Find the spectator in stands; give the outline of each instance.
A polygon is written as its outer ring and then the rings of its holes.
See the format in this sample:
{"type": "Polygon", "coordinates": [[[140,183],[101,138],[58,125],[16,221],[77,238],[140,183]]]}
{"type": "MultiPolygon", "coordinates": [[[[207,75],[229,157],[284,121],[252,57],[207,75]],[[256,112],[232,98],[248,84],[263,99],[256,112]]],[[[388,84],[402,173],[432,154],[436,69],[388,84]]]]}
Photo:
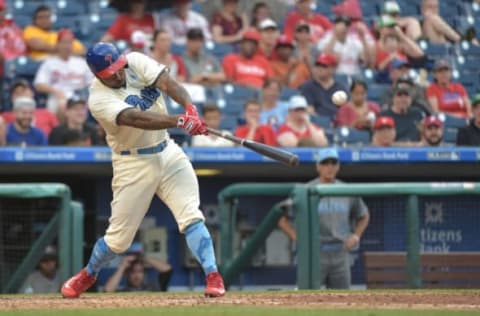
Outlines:
{"type": "Polygon", "coordinates": [[[310,28],[309,24],[305,21],[301,20],[298,23],[295,29],[294,39],[295,49],[295,55],[299,60],[303,62],[310,67],[314,64],[314,61],[317,54],[317,49],[314,44],[310,40],[310,28]]]}
{"type": "Polygon", "coordinates": [[[280,146],[285,147],[319,147],[328,145],[328,141],[322,128],[316,125],[310,121],[310,115],[308,112],[308,106],[307,101],[302,95],[295,95],[290,98],[289,105],[289,111],[285,123],[278,128],[277,135],[277,141],[280,146]]]}
{"type": "Polygon", "coordinates": [[[310,68],[303,60],[297,58],[293,55],[295,47],[294,48],[293,42],[284,35],[282,35],[277,40],[274,52],[274,57],[270,62],[273,73],[273,78],[281,83],[283,86],[291,88],[297,88],[311,77],[310,68]]]}
{"type": "Polygon", "coordinates": [[[346,126],[361,129],[366,129],[370,130],[380,110],[379,106],[375,102],[367,101],[367,94],[368,86],[364,81],[356,80],[352,82],[350,89],[351,101],[341,106],[336,115],[335,124],[337,126],[346,126]]]}
{"type": "Polygon", "coordinates": [[[385,72],[385,77],[387,77],[391,62],[396,59],[407,60],[408,58],[413,59],[419,59],[424,57],[424,53],[418,44],[405,35],[394,19],[388,15],[380,16],[378,23],[380,37],[377,43],[376,62],[377,70],[385,72]]]}
{"type": "Polygon", "coordinates": [[[251,14],[252,19],[250,25],[252,27],[258,30],[259,30],[259,25],[262,21],[270,18],[271,19],[272,17],[270,9],[267,3],[263,2],[258,2],[253,6],[251,14]]]}
{"type": "Polygon", "coordinates": [[[452,71],[450,63],[445,59],[440,59],[436,61],[433,69],[434,81],[426,88],[426,94],[429,102],[434,112],[444,112],[455,116],[468,118],[471,117],[471,104],[466,90],[461,83],[452,82],[452,71]]]}
{"type": "Polygon", "coordinates": [[[176,55],[171,53],[171,36],[165,29],[159,29],[154,32],[153,39],[153,44],[152,48],[151,57],[158,62],[165,65],[169,67],[169,74],[176,80],[180,82],[184,82],[186,75],[186,68],[184,63],[180,57],[176,55]]]}
{"type": "Polygon", "coordinates": [[[374,56],[370,56],[371,51],[368,48],[369,44],[367,43],[366,36],[362,28],[358,28],[357,32],[349,32],[351,22],[350,18],[343,16],[339,16],[335,18],[333,27],[331,30],[327,31],[318,44],[318,50],[323,52],[332,54],[336,56],[338,61],[337,73],[352,76],[356,76],[360,74],[362,65],[368,66],[373,64],[374,56]]]}
{"type": "Polygon", "coordinates": [[[146,11],[146,0],[132,0],[128,2],[129,8],[130,8],[129,12],[119,14],[113,23],[101,39],[101,41],[108,42],[122,40],[129,42],[134,31],[141,31],[148,35],[149,39],[151,37],[154,31],[155,27],[153,16],[146,11]]]}
{"type": "Polygon", "coordinates": [[[67,101],[65,116],[66,119],[64,123],[54,128],[49,136],[49,145],[66,145],[68,142],[69,135],[69,130],[77,130],[88,137],[88,143],[94,145],[102,144],[101,140],[98,139],[96,127],[87,121],[87,115],[88,113],[87,104],[85,100],[76,96],[74,96],[67,101]]]}
{"type": "Polygon", "coordinates": [[[260,119],[260,124],[267,124],[272,126],[275,130],[284,123],[288,113],[288,109],[289,103],[280,101],[279,99],[282,87],[280,82],[270,78],[265,81],[265,82],[262,88],[261,108],[260,119]]]}
{"type": "Polygon", "coordinates": [[[264,19],[259,25],[259,29],[260,39],[258,44],[257,53],[263,57],[270,60],[275,57],[274,51],[277,40],[280,34],[278,28],[277,23],[271,19],[264,19]]]}
{"type": "Polygon", "coordinates": [[[7,145],[20,146],[36,146],[47,145],[47,138],[41,130],[32,126],[34,111],[36,104],[33,98],[21,97],[16,99],[13,104],[14,122],[10,124],[7,129],[7,145]]]}
{"type": "MultiPolygon", "coordinates": [[[[44,59],[50,55],[57,53],[58,46],[57,41],[59,37],[56,32],[52,30],[52,10],[47,6],[41,5],[34,11],[33,24],[28,26],[24,29],[23,36],[27,46],[28,57],[38,60],[44,59]]],[[[72,53],[75,55],[85,55],[85,49],[81,42],[74,38],[72,45],[72,53]]]]}
{"type": "Polygon", "coordinates": [[[104,288],[104,292],[114,292],[119,291],[123,292],[144,291],[167,291],[172,272],[172,268],[171,265],[153,257],[141,257],[137,255],[128,254],[122,258],[121,262],[112,276],[106,281],[104,288]],[[145,276],[146,272],[145,264],[149,265],[159,272],[157,282],[148,283],[145,276]],[[123,278],[125,279],[125,286],[120,286],[123,278]]]}
{"type": "Polygon", "coordinates": [[[60,289],[60,277],[57,272],[58,266],[58,259],[55,250],[49,245],[40,259],[35,271],[28,276],[20,288],[19,293],[26,294],[36,294],[57,293],[60,289]]]}
{"type": "Polygon", "coordinates": [[[15,24],[14,20],[6,17],[7,9],[7,5],[5,0],[0,0],[0,86],[1,84],[1,79],[4,73],[4,62],[13,59],[22,55],[25,53],[26,46],[23,37],[22,30],[15,24]]]}
{"type": "Polygon", "coordinates": [[[186,78],[187,82],[192,83],[199,84],[203,86],[208,86],[217,85],[225,81],[225,75],[221,66],[215,57],[208,55],[203,51],[204,41],[204,36],[202,30],[198,28],[192,28],[187,33],[187,38],[186,49],[182,57],[183,61],[185,64],[187,72],[186,78]]]}
{"type": "Polygon", "coordinates": [[[67,129],[64,134],[63,137],[63,142],[62,146],[81,147],[87,147],[91,146],[91,144],[90,135],[87,134],[79,130],[73,129],[67,129]]]}
{"type": "Polygon", "coordinates": [[[390,147],[394,145],[396,137],[395,121],[391,117],[387,116],[379,116],[376,120],[374,124],[373,129],[372,140],[371,145],[377,147],[390,147]]]}
{"type": "Polygon", "coordinates": [[[457,146],[480,146],[480,95],[475,95],[472,101],[472,111],[473,117],[470,121],[469,125],[467,127],[461,128],[458,131],[456,142],[457,146]]]}
{"type": "Polygon", "coordinates": [[[7,135],[7,123],[5,119],[1,116],[0,117],[0,147],[3,147],[7,145],[6,137],[7,135]]]}
{"type": "Polygon", "coordinates": [[[419,137],[418,124],[423,118],[423,114],[415,108],[411,108],[412,99],[410,90],[403,87],[397,87],[395,91],[391,108],[380,113],[381,116],[388,116],[394,119],[396,131],[396,141],[405,142],[415,142],[420,140],[419,137]]]}
{"type": "Polygon", "coordinates": [[[240,15],[237,13],[238,9],[238,0],[223,0],[223,8],[212,15],[211,24],[213,40],[218,43],[232,44],[240,41],[244,32],[248,29],[249,25],[247,14],[243,13],[240,15]]]}
{"type": "MultiPolygon", "coordinates": [[[[233,143],[221,137],[211,134],[207,135],[201,135],[193,136],[191,143],[192,147],[232,147],[233,143]]],[[[219,129],[222,118],[222,114],[218,106],[214,104],[206,104],[202,110],[202,114],[203,118],[206,123],[207,127],[219,129]]],[[[231,133],[231,131],[224,130],[224,132],[231,133]]]]}
{"type": "MultiPolygon", "coordinates": [[[[324,286],[328,289],[346,289],[350,288],[351,282],[351,269],[350,251],[358,249],[360,242],[362,236],[369,223],[370,215],[367,207],[362,198],[358,197],[326,197],[324,196],[320,198],[317,209],[319,224],[320,257],[319,276],[320,286],[324,286]]],[[[339,155],[337,149],[333,148],[323,148],[318,151],[317,157],[316,170],[318,177],[308,182],[306,186],[315,186],[320,184],[327,185],[334,185],[344,183],[336,178],[340,168],[339,155]]],[[[296,232],[284,215],[279,222],[279,227],[289,235],[296,239],[296,232]]]]}
{"type": "Polygon", "coordinates": [[[260,55],[256,53],[260,36],[255,30],[250,30],[245,32],[240,43],[240,50],[238,54],[234,53],[225,56],[222,63],[225,74],[228,81],[236,84],[248,86],[255,88],[261,88],[263,85],[266,79],[272,76],[272,70],[268,61],[260,55]]]}
{"type": "Polygon", "coordinates": [[[335,118],[338,107],[333,103],[332,98],[333,93],[340,90],[347,92],[347,89],[335,80],[334,75],[336,71],[337,64],[337,60],[335,56],[327,53],[322,53],[317,56],[312,72],[312,78],[300,86],[299,89],[302,94],[306,98],[309,105],[309,112],[322,116],[326,116],[330,118],[333,123],[334,118],[335,118]]]}
{"type": "Polygon", "coordinates": [[[429,147],[427,146],[434,147],[443,146],[444,125],[442,120],[436,115],[432,115],[424,118],[424,119],[420,125],[421,135],[421,140],[418,146],[422,146],[429,147]]]}
{"type": "MultiPolygon", "coordinates": [[[[59,124],[58,120],[55,114],[52,113],[46,109],[42,108],[35,108],[33,120],[32,125],[42,130],[47,137],[53,128],[59,124]]],[[[10,89],[10,98],[12,106],[16,99],[21,97],[25,97],[33,99],[35,95],[33,90],[28,81],[24,79],[20,79],[13,82],[10,89]]],[[[15,118],[14,113],[9,111],[10,112],[3,112],[2,115],[6,121],[6,123],[10,123],[14,122],[15,118]]]]}
{"type": "Polygon", "coordinates": [[[312,11],[311,6],[313,0],[296,0],[295,9],[296,10],[289,12],[285,20],[284,31],[285,35],[291,39],[293,39],[296,26],[300,20],[304,20],[308,23],[310,27],[311,41],[316,42],[323,36],[326,31],[332,28],[332,23],[328,19],[328,18],[318,13],[312,11]]]}
{"type": "Polygon", "coordinates": [[[168,32],[175,45],[185,45],[186,41],[186,35],[189,28],[201,28],[207,41],[212,39],[207,20],[200,14],[191,10],[191,0],[177,0],[172,2],[173,7],[169,10],[165,10],[156,15],[156,24],[168,32]]]}
{"type": "Polygon", "coordinates": [[[245,103],[244,110],[244,118],[246,123],[237,127],[235,131],[235,136],[262,143],[272,146],[276,146],[277,144],[275,131],[273,129],[271,125],[261,123],[260,119],[261,107],[260,103],[256,100],[250,100],[245,103]]]}
{"type": "Polygon", "coordinates": [[[441,44],[452,42],[457,42],[461,40],[461,36],[440,16],[439,7],[439,0],[422,0],[421,8],[421,12],[423,17],[423,23],[422,27],[423,31],[423,37],[427,39],[432,43],[441,44]]]}
{"type": "Polygon", "coordinates": [[[61,121],[64,117],[65,107],[68,99],[76,92],[87,89],[92,79],[92,75],[83,57],[73,56],[72,51],[74,36],[73,32],[68,29],[58,31],[57,54],[47,57],[41,65],[35,76],[34,83],[35,88],[38,92],[48,94],[47,108],[53,113],[56,113],[61,121]]]}
{"type": "Polygon", "coordinates": [[[392,103],[393,95],[396,86],[399,85],[407,87],[411,89],[412,95],[412,106],[417,108],[426,114],[429,114],[433,111],[425,96],[425,89],[416,83],[409,77],[410,65],[407,61],[400,59],[394,59],[391,64],[390,71],[390,77],[392,84],[390,87],[386,88],[384,93],[380,99],[380,105],[383,110],[388,109],[392,103]]]}
{"type": "Polygon", "coordinates": [[[401,28],[405,35],[414,41],[417,41],[422,35],[422,31],[421,26],[419,22],[416,17],[408,16],[401,16],[401,10],[399,4],[395,1],[390,0],[385,2],[384,3],[382,9],[382,14],[391,16],[395,20],[397,25],[401,28]]]}

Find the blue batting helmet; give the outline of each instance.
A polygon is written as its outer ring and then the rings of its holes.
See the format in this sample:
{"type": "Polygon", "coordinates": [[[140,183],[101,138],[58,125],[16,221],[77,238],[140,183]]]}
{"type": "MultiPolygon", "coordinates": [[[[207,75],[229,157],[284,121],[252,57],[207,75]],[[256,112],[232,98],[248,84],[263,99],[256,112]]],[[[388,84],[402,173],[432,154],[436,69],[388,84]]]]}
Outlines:
{"type": "Polygon", "coordinates": [[[97,77],[102,78],[106,78],[111,76],[126,65],[127,61],[125,55],[119,53],[116,47],[112,44],[103,42],[99,42],[94,45],[88,49],[86,56],[86,60],[88,65],[90,69],[97,77]]]}

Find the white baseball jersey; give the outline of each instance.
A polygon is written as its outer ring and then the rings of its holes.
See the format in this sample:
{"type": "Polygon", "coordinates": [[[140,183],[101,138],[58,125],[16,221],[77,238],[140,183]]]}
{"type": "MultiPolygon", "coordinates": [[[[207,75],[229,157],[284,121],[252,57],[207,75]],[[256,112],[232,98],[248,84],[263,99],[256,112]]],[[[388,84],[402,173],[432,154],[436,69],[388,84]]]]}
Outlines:
{"type": "Polygon", "coordinates": [[[123,150],[127,150],[150,147],[159,143],[168,136],[166,130],[145,130],[127,126],[121,126],[117,124],[116,119],[119,113],[128,108],[137,108],[143,111],[153,111],[163,114],[167,114],[164,98],[160,90],[154,86],[156,80],[161,72],[165,70],[165,66],[142,54],[135,52],[126,54],[128,65],[125,69],[126,77],[126,87],[118,89],[113,89],[106,86],[96,78],[94,80],[91,86],[89,100],[89,107],[92,114],[105,130],[107,135],[107,142],[114,152],[119,152],[123,150]]]}

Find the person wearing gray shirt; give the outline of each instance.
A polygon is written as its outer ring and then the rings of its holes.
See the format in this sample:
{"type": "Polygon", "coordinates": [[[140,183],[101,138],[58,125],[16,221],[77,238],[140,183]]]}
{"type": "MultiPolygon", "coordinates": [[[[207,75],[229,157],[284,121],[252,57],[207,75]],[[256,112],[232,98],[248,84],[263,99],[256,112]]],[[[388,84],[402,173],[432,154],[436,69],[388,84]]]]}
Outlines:
{"type": "MultiPolygon", "coordinates": [[[[358,248],[361,236],[367,227],[369,222],[369,214],[367,206],[360,197],[322,197],[318,203],[317,212],[319,216],[320,262],[320,280],[322,285],[329,289],[346,289],[350,288],[351,282],[350,257],[349,252],[354,249],[358,248]]],[[[337,174],[340,168],[338,152],[335,148],[325,148],[319,150],[316,167],[319,177],[307,183],[307,185],[328,184],[334,185],[342,182],[336,179],[337,174]]],[[[279,226],[291,239],[296,240],[296,235],[293,229],[284,216],[279,222],[279,226]]]]}
{"type": "Polygon", "coordinates": [[[58,260],[56,254],[50,253],[45,253],[40,260],[36,271],[32,272],[27,278],[24,282],[19,291],[19,293],[27,294],[48,293],[58,293],[60,289],[60,279],[58,273],[57,274],[58,260]]]}

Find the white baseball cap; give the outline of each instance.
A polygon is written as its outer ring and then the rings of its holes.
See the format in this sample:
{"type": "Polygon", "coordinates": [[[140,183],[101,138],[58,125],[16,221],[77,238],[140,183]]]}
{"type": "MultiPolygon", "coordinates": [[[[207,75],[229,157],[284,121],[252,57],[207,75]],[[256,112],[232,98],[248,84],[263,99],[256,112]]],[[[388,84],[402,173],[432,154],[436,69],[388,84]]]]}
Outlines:
{"type": "Polygon", "coordinates": [[[289,101],[289,110],[292,110],[302,108],[306,109],[308,108],[308,104],[306,98],[300,95],[295,95],[291,97],[289,101]]]}
{"type": "Polygon", "coordinates": [[[143,48],[146,45],[147,41],[146,35],[143,31],[137,30],[133,32],[132,32],[131,36],[130,41],[132,45],[139,48],[143,48]]]}
{"type": "Polygon", "coordinates": [[[35,109],[36,105],[36,104],[35,100],[29,97],[19,97],[15,99],[13,103],[13,110],[18,110],[27,108],[30,109],[35,109]]]}
{"type": "Polygon", "coordinates": [[[259,24],[259,28],[262,30],[270,28],[278,29],[278,25],[277,24],[274,20],[270,19],[265,19],[259,24]]]}

